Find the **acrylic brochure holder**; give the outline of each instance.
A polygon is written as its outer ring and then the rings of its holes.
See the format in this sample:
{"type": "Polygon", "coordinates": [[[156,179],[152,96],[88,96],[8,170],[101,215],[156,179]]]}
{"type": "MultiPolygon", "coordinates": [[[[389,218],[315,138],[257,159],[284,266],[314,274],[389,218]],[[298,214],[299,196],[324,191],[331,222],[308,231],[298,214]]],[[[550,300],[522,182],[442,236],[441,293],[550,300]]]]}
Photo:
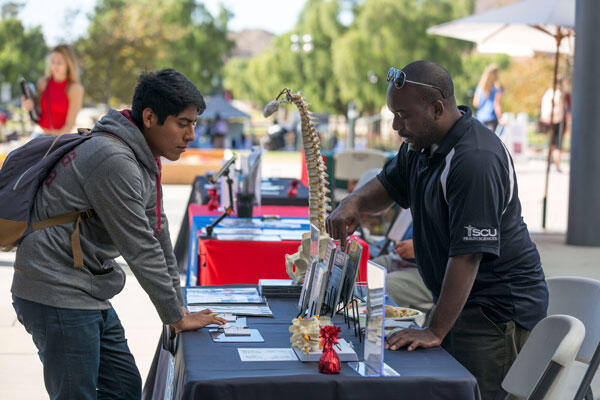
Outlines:
{"type": "Polygon", "coordinates": [[[367,307],[366,330],[364,345],[364,361],[347,364],[361,376],[399,376],[399,374],[384,363],[384,343],[385,321],[385,307],[386,285],[387,272],[386,268],[370,261],[367,263],[367,307]]]}
{"type": "Polygon", "coordinates": [[[319,244],[320,230],[315,225],[311,224],[310,227],[310,256],[307,270],[306,271],[302,289],[298,305],[298,317],[303,317],[310,312],[309,306],[311,306],[310,302],[315,271],[317,267],[319,254],[319,244]]]}

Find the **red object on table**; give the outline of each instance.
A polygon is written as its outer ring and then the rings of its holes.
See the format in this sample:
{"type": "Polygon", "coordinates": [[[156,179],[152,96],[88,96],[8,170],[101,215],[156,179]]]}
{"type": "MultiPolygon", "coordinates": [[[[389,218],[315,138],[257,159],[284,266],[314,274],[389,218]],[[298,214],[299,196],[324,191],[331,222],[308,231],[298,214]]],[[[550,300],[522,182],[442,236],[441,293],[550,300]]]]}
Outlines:
{"type": "Polygon", "coordinates": [[[340,362],[339,357],[333,346],[333,345],[338,343],[338,336],[341,330],[338,326],[329,325],[321,328],[320,332],[321,334],[321,344],[323,348],[322,355],[319,362],[318,369],[319,372],[325,374],[340,374],[340,362]]]}
{"type": "MultiPolygon", "coordinates": [[[[221,285],[228,284],[257,284],[259,279],[289,279],[285,266],[285,254],[292,254],[297,252],[301,241],[235,241],[200,238],[198,242],[198,269],[197,274],[199,286],[221,285]]],[[[262,206],[259,211],[256,207],[253,215],[257,216],[266,215],[278,215],[283,218],[308,218],[308,207],[278,206],[262,206]]],[[[206,205],[190,205],[188,209],[191,227],[194,215],[217,216],[222,213],[218,211],[209,211],[206,205]]],[[[368,244],[361,239],[357,238],[363,249],[359,270],[359,281],[366,281],[366,266],[368,259],[368,244]]]]}
{"type": "Polygon", "coordinates": [[[207,205],[209,210],[212,211],[216,210],[220,207],[218,195],[216,186],[214,186],[206,190],[208,194],[210,198],[210,199],[207,205]]]}
{"type": "Polygon", "coordinates": [[[299,185],[300,182],[296,179],[293,179],[290,183],[290,188],[287,193],[287,197],[297,197],[297,189],[299,185]]]}

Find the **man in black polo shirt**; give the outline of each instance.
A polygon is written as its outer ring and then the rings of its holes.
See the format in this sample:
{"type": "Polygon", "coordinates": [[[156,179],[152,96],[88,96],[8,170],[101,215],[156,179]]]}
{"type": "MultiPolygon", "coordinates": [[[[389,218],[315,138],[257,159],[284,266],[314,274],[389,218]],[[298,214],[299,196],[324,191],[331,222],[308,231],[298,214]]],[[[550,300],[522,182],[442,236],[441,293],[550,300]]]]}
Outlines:
{"type": "Polygon", "coordinates": [[[442,345],[476,376],[484,399],[492,398],[532,328],[546,315],[548,295],[538,252],[530,237],[522,218],[515,173],[510,155],[500,140],[472,116],[469,107],[456,105],[451,77],[444,68],[430,61],[417,61],[400,70],[390,69],[387,96],[388,107],[394,114],[393,127],[404,140],[395,158],[388,162],[378,176],[343,200],[327,221],[328,233],[345,244],[346,237],[360,225],[360,213],[378,212],[395,201],[402,207],[411,209],[414,223],[413,236],[416,257],[420,272],[436,303],[429,327],[423,330],[407,329],[389,338],[385,347],[394,350],[407,345],[409,351],[422,347],[442,345]]]}

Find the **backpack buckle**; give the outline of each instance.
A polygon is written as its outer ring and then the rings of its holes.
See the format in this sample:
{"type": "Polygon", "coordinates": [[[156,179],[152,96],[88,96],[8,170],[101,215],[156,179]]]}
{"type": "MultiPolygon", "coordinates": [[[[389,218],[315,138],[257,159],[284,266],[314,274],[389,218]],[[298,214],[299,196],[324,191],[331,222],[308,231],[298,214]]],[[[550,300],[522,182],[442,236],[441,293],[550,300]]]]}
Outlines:
{"type": "Polygon", "coordinates": [[[91,134],[91,129],[87,128],[77,128],[77,133],[81,135],[87,135],[91,134]]]}

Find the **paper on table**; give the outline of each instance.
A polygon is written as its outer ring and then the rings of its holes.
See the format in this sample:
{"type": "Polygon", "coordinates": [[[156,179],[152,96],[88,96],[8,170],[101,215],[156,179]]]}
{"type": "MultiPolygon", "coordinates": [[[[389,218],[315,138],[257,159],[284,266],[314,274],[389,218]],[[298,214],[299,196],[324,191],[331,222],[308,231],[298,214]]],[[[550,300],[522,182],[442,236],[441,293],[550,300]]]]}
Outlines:
{"type": "Polygon", "coordinates": [[[238,352],[240,356],[241,361],[298,361],[295,352],[290,348],[237,348],[238,352]]]}
{"type": "Polygon", "coordinates": [[[269,317],[274,316],[268,305],[227,305],[229,306],[219,305],[220,306],[212,305],[209,306],[205,305],[193,305],[188,307],[190,312],[195,312],[200,311],[207,308],[214,312],[221,313],[229,313],[238,315],[253,316],[265,316],[269,317]]]}
{"type": "Polygon", "coordinates": [[[259,285],[263,286],[290,286],[294,285],[293,280],[289,279],[259,279],[259,285]]]}
{"type": "MultiPolygon", "coordinates": [[[[237,317],[233,316],[234,318],[232,321],[228,321],[226,324],[222,325],[214,324],[206,325],[206,328],[221,328],[223,329],[234,326],[246,327],[247,325],[246,317],[240,317],[236,319],[234,319],[237,317]]],[[[225,314],[221,314],[217,316],[220,316],[225,314]]]]}
{"type": "Polygon", "coordinates": [[[217,227],[212,231],[218,235],[259,235],[263,232],[258,228],[225,228],[217,227]]]}
{"type": "Polygon", "coordinates": [[[223,330],[226,336],[250,336],[251,334],[251,330],[246,327],[234,326],[230,326],[223,329],[223,330]]]}
{"type": "Polygon", "coordinates": [[[282,241],[281,237],[278,235],[271,235],[265,234],[255,235],[233,234],[217,234],[216,236],[218,240],[237,241],[262,241],[266,242],[273,241],[282,241]]]}
{"type": "Polygon", "coordinates": [[[265,303],[265,298],[259,295],[258,290],[254,288],[189,288],[186,293],[187,305],[198,304],[208,304],[231,303],[248,304],[246,303],[259,304],[265,303]]]}

